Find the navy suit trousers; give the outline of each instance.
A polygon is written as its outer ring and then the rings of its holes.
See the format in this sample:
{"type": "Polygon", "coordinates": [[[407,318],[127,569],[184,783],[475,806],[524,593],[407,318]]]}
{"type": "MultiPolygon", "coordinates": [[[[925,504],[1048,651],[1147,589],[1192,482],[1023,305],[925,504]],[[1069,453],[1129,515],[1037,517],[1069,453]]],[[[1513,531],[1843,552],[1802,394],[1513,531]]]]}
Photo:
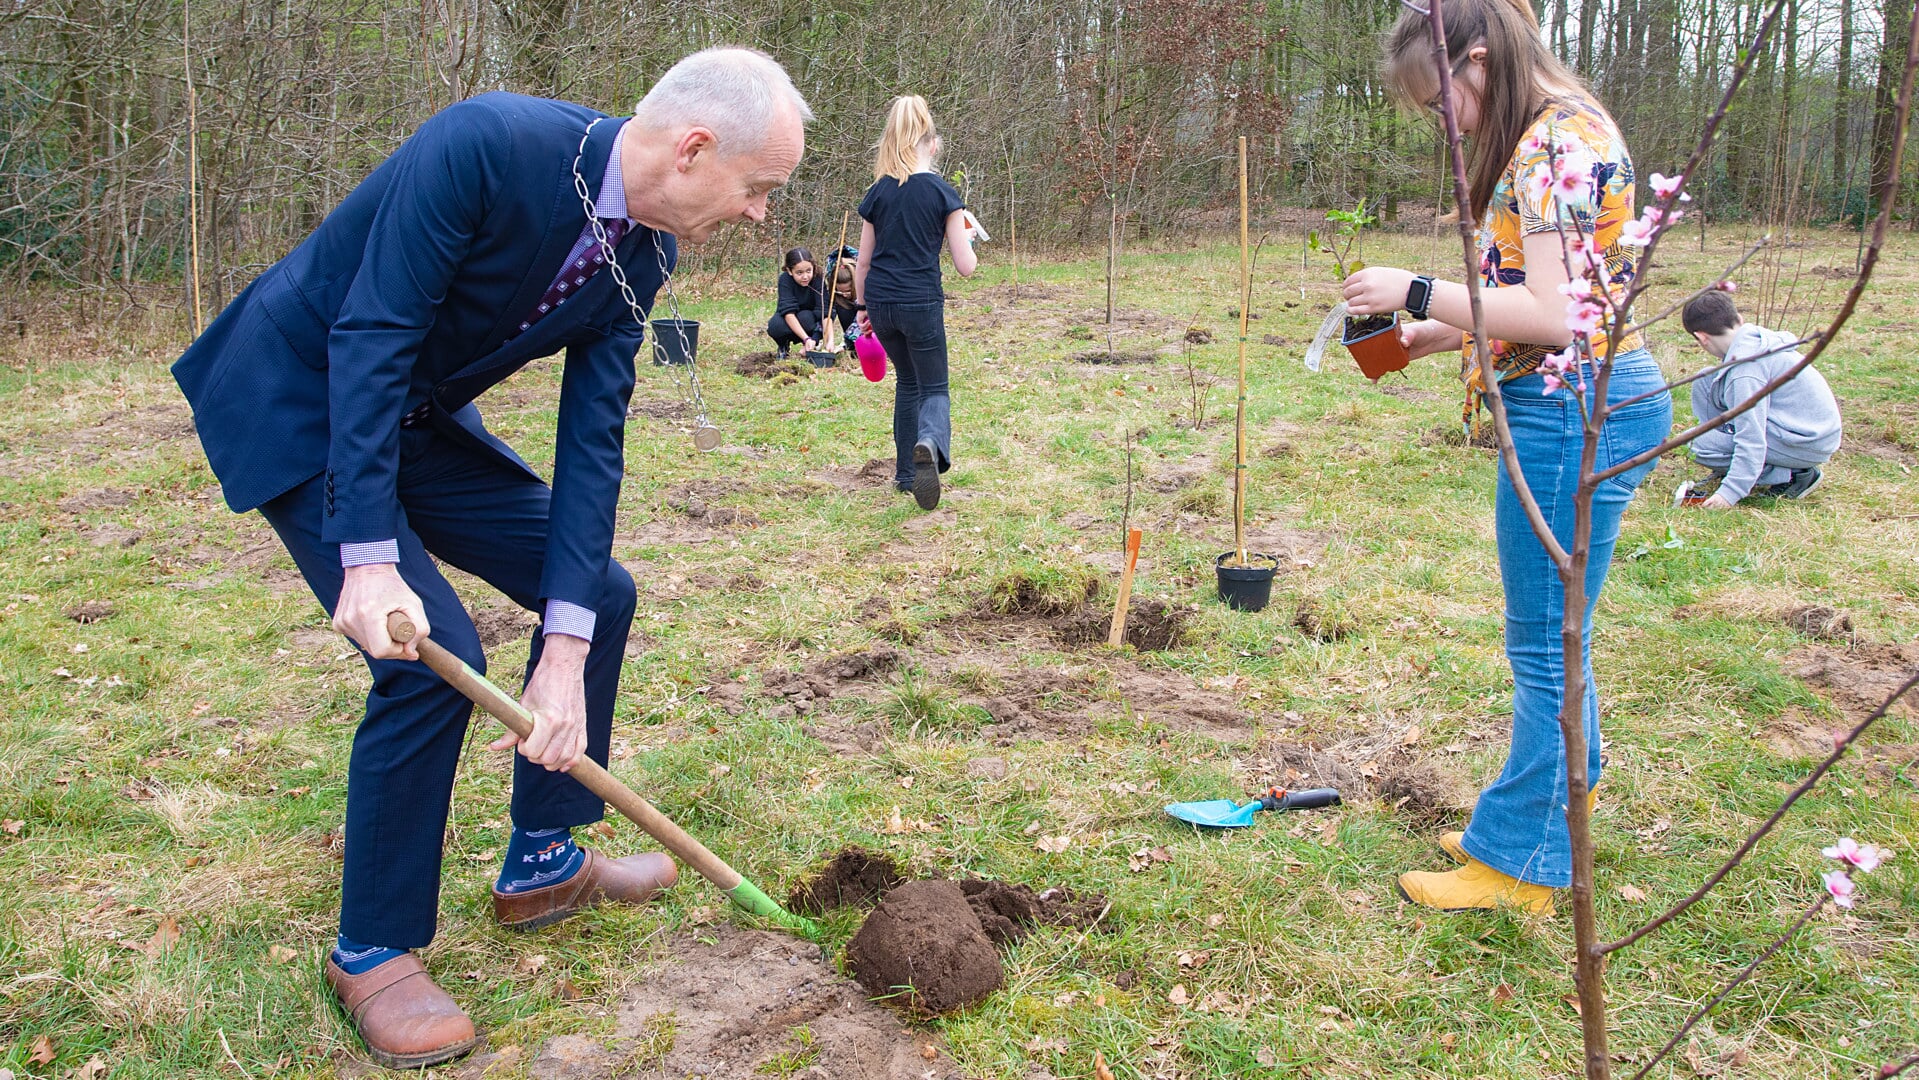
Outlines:
{"type": "MultiPolygon", "coordinates": [[[[443,841],[454,781],[472,705],[423,663],[367,659],[373,680],[364,718],[354,738],[348,774],[341,932],[356,943],[411,949],[428,945],[435,933],[443,841]]],[[[486,665],[474,625],[433,558],[480,577],[526,610],[540,611],[539,585],[545,558],[551,488],[504,462],[422,427],[400,432],[398,572],[424,603],[433,639],[481,673],[486,665]]],[[[606,765],[620,667],[636,604],[631,576],[615,562],[609,566],[585,672],[589,758],[606,765]]],[[[265,504],[259,509],[281,538],[316,596],[331,616],[344,583],[338,544],[321,540],[325,477],[319,475],[265,504]]],[[[515,825],[528,829],[586,825],[604,817],[604,803],[565,773],[548,771],[515,754],[511,813],[515,825]]],[[[535,627],[527,676],[540,659],[544,636],[535,627]]]]}

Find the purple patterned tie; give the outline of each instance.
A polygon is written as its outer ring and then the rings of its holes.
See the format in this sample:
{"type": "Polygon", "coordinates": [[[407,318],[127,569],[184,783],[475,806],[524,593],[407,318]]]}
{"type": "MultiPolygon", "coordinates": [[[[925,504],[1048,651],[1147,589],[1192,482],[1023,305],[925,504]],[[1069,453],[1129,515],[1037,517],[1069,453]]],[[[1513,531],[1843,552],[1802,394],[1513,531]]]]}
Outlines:
{"type": "MultiPolygon", "coordinates": [[[[536,307],[519,326],[516,333],[523,333],[585,285],[606,263],[605,249],[595,241],[571,263],[566,266],[542,297],[536,307]]],[[[608,246],[616,250],[628,229],[628,221],[624,218],[603,219],[608,246]]]]}

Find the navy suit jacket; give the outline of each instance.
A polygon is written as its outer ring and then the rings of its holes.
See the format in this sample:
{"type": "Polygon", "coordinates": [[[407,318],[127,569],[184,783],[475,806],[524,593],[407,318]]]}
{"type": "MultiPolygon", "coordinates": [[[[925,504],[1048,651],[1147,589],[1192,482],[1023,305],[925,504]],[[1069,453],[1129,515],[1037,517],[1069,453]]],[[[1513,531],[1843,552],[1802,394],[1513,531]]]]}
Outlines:
{"type": "MultiPolygon", "coordinates": [[[[532,360],[565,349],[547,550],[540,595],[592,608],[597,604],[610,553],[623,460],[624,424],[643,330],[605,269],[529,330],[507,340],[543,296],[587,221],[571,171],[589,122],[604,115],[577,104],[492,92],[451,106],[429,119],[337,207],[311,236],[247,287],[185,352],[171,370],[193,408],[198,433],[230,508],[241,513],[325,473],[324,540],[337,543],[376,541],[398,536],[399,421],[411,408],[430,402],[432,424],[446,435],[535,475],[521,458],[484,428],[473,399],[532,360]]],[[[616,251],[643,310],[650,309],[662,279],[653,230],[635,225],[616,251]]],[[[579,164],[589,192],[597,192],[622,119],[595,124],[579,164]]],[[[677,258],[674,237],[658,234],[670,268],[677,258]]]]}

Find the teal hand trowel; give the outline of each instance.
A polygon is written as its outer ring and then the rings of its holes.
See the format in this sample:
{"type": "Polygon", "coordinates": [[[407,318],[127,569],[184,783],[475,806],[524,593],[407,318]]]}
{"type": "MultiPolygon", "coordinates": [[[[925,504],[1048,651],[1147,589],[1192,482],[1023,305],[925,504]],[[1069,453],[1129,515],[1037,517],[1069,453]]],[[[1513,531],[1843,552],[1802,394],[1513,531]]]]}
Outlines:
{"type": "Polygon", "coordinates": [[[1258,798],[1242,805],[1226,799],[1168,804],[1164,810],[1176,819],[1200,826],[1216,828],[1238,828],[1251,826],[1256,812],[1268,811],[1321,808],[1340,804],[1341,799],[1337,789],[1325,788],[1291,792],[1275,787],[1258,798]]]}

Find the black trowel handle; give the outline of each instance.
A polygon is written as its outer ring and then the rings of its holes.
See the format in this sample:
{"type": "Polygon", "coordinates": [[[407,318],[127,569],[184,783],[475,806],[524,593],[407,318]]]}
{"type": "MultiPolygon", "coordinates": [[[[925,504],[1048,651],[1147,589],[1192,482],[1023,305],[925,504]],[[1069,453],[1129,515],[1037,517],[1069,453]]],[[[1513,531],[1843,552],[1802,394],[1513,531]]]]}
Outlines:
{"type": "Polygon", "coordinates": [[[1325,788],[1289,792],[1275,787],[1261,797],[1264,810],[1289,810],[1322,808],[1341,804],[1342,799],[1337,789],[1325,788]]]}

